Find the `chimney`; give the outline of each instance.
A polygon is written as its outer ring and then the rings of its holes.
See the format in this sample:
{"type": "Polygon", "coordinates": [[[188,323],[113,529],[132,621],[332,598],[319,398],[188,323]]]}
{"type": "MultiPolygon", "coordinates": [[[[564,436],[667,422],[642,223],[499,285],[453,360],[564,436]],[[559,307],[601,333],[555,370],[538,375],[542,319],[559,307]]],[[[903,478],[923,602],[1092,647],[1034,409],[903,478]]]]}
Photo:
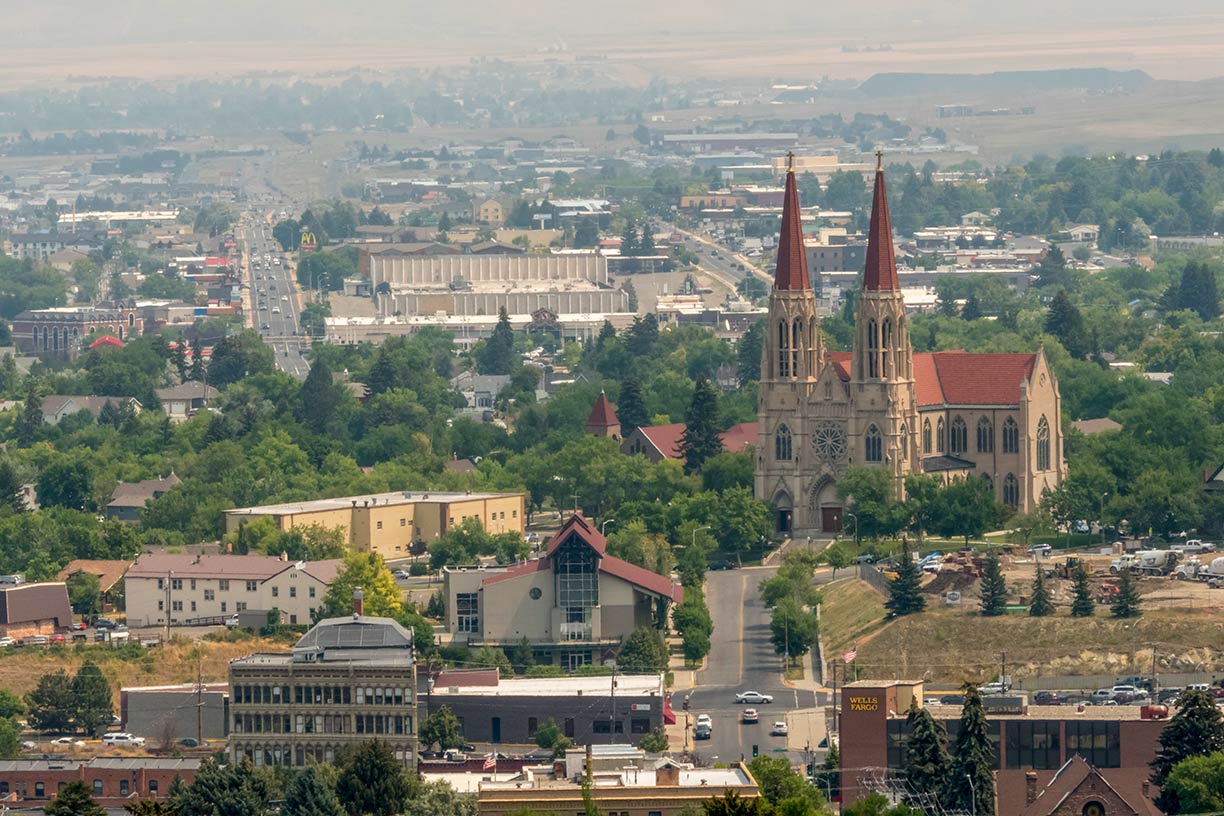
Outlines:
{"type": "Polygon", "coordinates": [[[1142,782],[1141,787],[1142,796],[1146,799],[1150,799],[1150,783],[1148,779],[1144,778],[1142,782]]]}
{"type": "Polygon", "coordinates": [[[283,550],[282,551],[280,555],[280,560],[283,562],[287,562],[288,558],[287,551],[283,550]]]}
{"type": "Polygon", "coordinates": [[[1026,804],[1032,804],[1037,798],[1037,774],[1033,771],[1028,771],[1025,776],[1026,796],[1026,804]]]}
{"type": "Polygon", "coordinates": [[[669,763],[657,769],[656,774],[656,785],[662,787],[675,787],[679,785],[679,770],[676,766],[669,763]]]}
{"type": "Polygon", "coordinates": [[[364,594],[361,587],[355,587],[353,594],[353,608],[354,620],[364,615],[364,594]]]}

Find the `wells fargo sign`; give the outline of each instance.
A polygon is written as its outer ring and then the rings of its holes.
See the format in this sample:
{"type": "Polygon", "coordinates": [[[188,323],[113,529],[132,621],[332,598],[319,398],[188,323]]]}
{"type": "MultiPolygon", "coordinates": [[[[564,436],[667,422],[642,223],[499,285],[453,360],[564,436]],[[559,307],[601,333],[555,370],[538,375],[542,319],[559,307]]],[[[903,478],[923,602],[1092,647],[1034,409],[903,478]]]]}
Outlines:
{"type": "Polygon", "coordinates": [[[872,696],[851,696],[849,699],[849,710],[853,712],[874,712],[879,710],[879,701],[878,697],[872,696]]]}

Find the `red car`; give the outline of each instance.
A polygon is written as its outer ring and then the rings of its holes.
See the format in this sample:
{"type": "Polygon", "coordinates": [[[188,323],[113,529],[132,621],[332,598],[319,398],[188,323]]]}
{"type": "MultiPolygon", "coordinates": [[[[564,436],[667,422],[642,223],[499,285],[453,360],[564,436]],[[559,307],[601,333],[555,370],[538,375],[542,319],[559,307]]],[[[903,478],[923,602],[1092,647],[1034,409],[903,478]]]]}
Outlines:
{"type": "Polygon", "coordinates": [[[50,636],[49,641],[50,644],[62,644],[66,643],[66,637],[62,634],[54,634],[50,636]]]}

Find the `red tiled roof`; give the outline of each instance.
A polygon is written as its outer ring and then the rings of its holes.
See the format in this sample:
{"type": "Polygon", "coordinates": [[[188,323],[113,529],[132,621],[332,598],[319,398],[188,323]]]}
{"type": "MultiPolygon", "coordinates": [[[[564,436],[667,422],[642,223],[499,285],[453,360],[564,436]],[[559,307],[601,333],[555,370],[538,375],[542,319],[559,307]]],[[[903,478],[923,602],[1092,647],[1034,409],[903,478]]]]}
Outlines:
{"type": "Polygon", "coordinates": [[[674,423],[666,425],[642,427],[639,429],[664,457],[676,459],[681,458],[680,445],[681,439],[686,427],[684,423],[674,423]]]}
{"type": "Polygon", "coordinates": [[[657,595],[667,597],[677,604],[683,601],[683,587],[666,577],[618,558],[607,556],[600,559],[599,566],[600,571],[619,578],[657,595]]]}
{"type": "Polygon", "coordinates": [[[120,348],[124,347],[125,343],[121,340],[111,335],[103,335],[88,345],[90,349],[95,349],[104,346],[112,346],[120,348]]]}
{"type": "MultiPolygon", "coordinates": [[[[968,353],[962,351],[914,352],[913,361],[916,400],[919,408],[942,405],[1015,405],[1019,403],[1021,384],[1030,378],[1036,361],[1036,354],[1009,354],[968,353]]],[[[851,356],[849,352],[831,352],[828,357],[844,381],[848,380],[851,356]]]]}
{"type": "Polygon", "coordinates": [[[781,291],[796,291],[810,288],[803,235],[799,199],[793,169],[788,169],[784,193],[783,208],[776,265],[774,288],[781,291]]]}
{"type": "Polygon", "coordinates": [[[982,353],[955,352],[933,352],[934,365],[945,402],[954,405],[1011,405],[1020,403],[1021,384],[1031,377],[1036,360],[1036,354],[982,353]]]}
{"type": "Polygon", "coordinates": [[[596,428],[603,429],[619,425],[619,421],[605,393],[601,391],[596,400],[585,426],[588,429],[596,428]]]}
{"type": "Polygon", "coordinates": [[[720,436],[724,450],[731,452],[740,452],[746,447],[755,446],[757,442],[758,426],[757,422],[745,422],[733,426],[724,432],[720,436]]]}
{"type": "Polygon", "coordinates": [[[492,575],[482,581],[481,585],[486,586],[548,569],[548,561],[541,558],[525,562],[511,567],[503,572],[492,575]]]}
{"type": "Polygon", "coordinates": [[[882,166],[878,166],[876,171],[872,211],[868,236],[863,289],[869,291],[895,291],[899,290],[890,218],[887,201],[886,188],[882,166]]]}
{"type": "Polygon", "coordinates": [[[577,535],[601,555],[606,552],[607,542],[603,535],[579,512],[575,511],[546,547],[546,554],[550,556],[572,533],[577,535]]]}

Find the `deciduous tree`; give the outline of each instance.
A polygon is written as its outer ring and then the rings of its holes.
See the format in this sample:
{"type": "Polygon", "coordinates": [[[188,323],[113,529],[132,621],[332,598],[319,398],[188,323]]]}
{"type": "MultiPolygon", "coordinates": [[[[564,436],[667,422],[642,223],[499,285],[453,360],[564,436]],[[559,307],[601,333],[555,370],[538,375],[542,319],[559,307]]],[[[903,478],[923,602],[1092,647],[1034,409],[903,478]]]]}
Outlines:
{"type": "Polygon", "coordinates": [[[448,706],[443,705],[433,712],[421,722],[418,734],[419,740],[423,748],[431,748],[436,744],[441,751],[459,748],[465,743],[461,725],[457,717],[448,706]]]}

